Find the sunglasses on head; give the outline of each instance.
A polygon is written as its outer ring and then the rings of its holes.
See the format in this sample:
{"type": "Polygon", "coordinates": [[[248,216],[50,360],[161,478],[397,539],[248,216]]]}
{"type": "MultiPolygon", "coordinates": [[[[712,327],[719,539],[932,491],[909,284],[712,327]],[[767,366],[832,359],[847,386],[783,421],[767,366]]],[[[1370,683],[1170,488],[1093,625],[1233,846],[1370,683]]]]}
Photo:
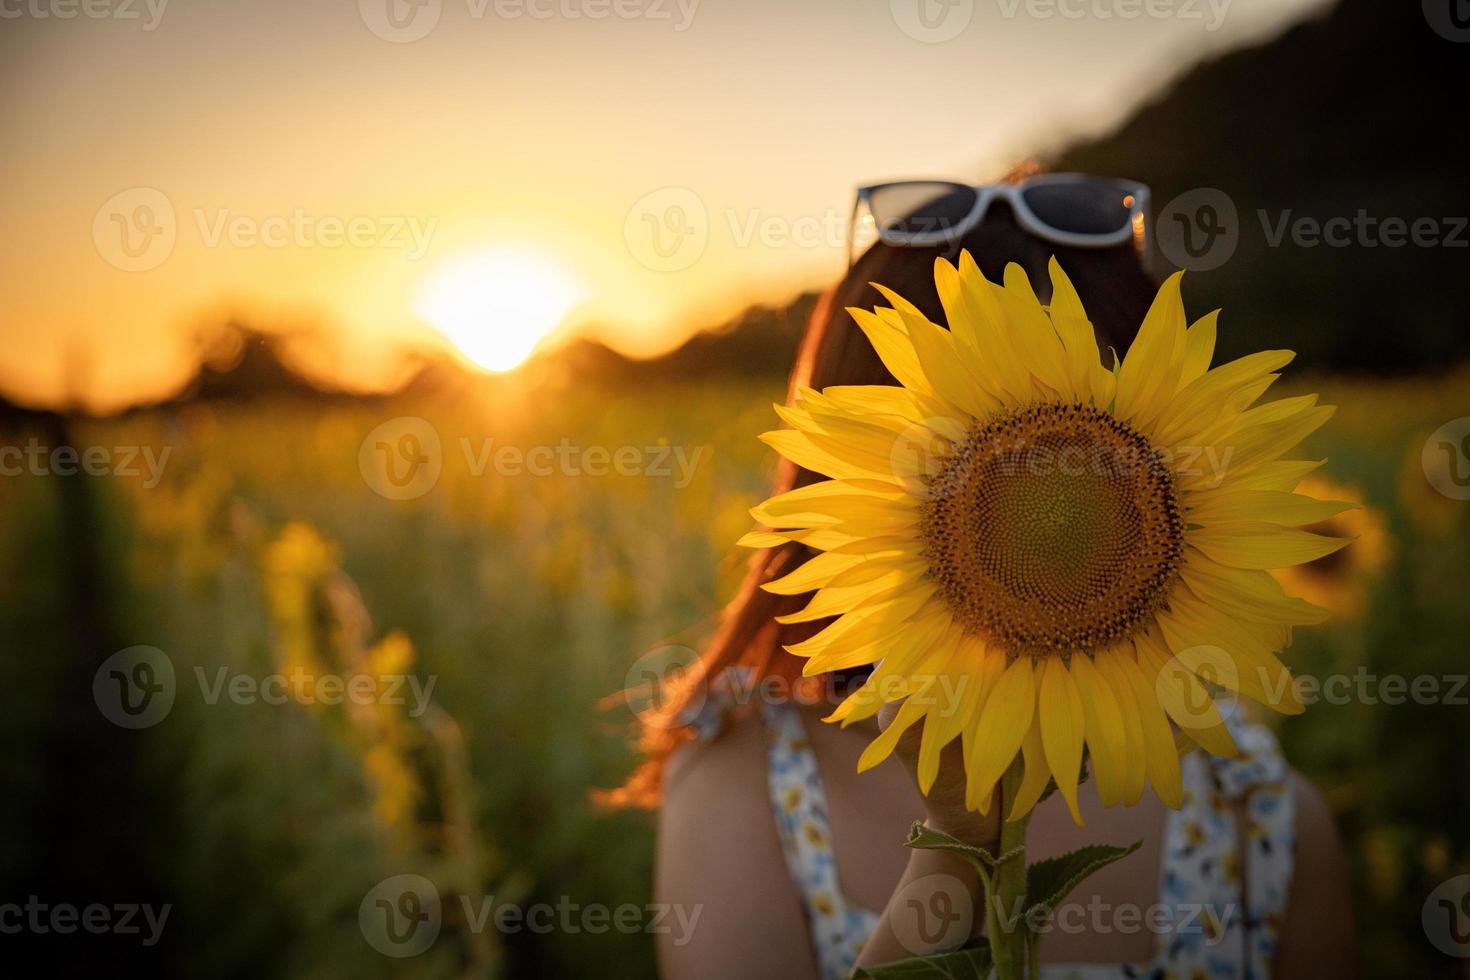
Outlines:
{"type": "Polygon", "coordinates": [[[1145,246],[1145,216],[1150,194],[1148,187],[1140,182],[1081,174],[1038,174],[1017,182],[976,185],[937,180],[904,180],[865,186],[857,190],[848,231],[848,265],[853,263],[859,213],[865,208],[879,241],[897,247],[933,247],[956,244],[979,224],[994,201],[1005,200],[1021,228],[1038,238],[1063,246],[1085,248],[1113,247],[1131,240],[1141,251],[1145,246]]]}

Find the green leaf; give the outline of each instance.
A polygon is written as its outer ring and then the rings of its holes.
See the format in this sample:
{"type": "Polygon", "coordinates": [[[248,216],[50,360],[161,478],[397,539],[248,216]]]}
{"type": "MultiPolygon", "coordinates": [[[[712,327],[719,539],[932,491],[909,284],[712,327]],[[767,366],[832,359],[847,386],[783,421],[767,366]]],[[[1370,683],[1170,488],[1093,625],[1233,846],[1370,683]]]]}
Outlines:
{"type": "Polygon", "coordinates": [[[988,874],[993,873],[1001,864],[1024,857],[1024,846],[1019,846],[997,856],[983,849],[963,842],[949,835],[929,828],[920,822],[915,822],[912,826],[906,844],[909,848],[944,850],[960,855],[988,874]]]}
{"type": "Polygon", "coordinates": [[[857,980],[986,980],[992,970],[991,951],[987,942],[982,940],[953,952],[913,958],[877,966],[858,968],[852,976],[857,980]]]}
{"type": "Polygon", "coordinates": [[[1132,853],[1140,847],[1142,841],[1137,841],[1127,847],[1097,844],[1086,846],[1059,856],[1036,862],[1027,869],[1027,896],[1032,908],[1044,907],[1048,914],[1083,880],[1095,871],[1132,853]]]}

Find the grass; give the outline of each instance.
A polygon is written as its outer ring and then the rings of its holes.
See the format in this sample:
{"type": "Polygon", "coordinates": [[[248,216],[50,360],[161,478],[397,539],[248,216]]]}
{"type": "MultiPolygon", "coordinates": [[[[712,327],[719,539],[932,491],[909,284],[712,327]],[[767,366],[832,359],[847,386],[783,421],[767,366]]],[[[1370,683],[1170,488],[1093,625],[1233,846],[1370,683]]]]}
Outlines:
{"type": "MultiPolygon", "coordinates": [[[[214,976],[335,978],[566,975],[653,977],[653,941],[643,932],[560,930],[554,935],[476,927],[478,901],[641,907],[650,900],[652,821],[644,814],[599,812],[587,791],[617,784],[633,764],[624,711],[600,706],[640,654],[664,642],[696,643],[742,570],[733,545],[768,482],[772,461],[753,436],[770,426],[779,383],[723,382],[614,393],[579,391],[390,403],[224,403],[75,424],[77,445],[172,447],[159,485],[123,476],[90,479],[99,517],[88,538],[103,571],[109,621],[120,645],[149,644],[168,653],[180,682],[175,708],[161,724],[129,736],[145,791],[137,835],[158,889],[178,904],[166,946],[169,968],[214,976]],[[319,705],[207,702],[194,670],[261,676],[297,663],[345,672],[393,662],[432,682],[433,712],[413,718],[406,709],[359,712],[319,705]],[[359,903],[376,882],[403,873],[427,873],[445,898],[443,933],[426,955],[405,961],[374,953],[359,930],[359,903]],[[440,436],[443,468],[436,487],[416,500],[389,500],[372,490],[358,465],[363,438],[383,421],[408,414],[426,419],[440,436]],[[686,486],[675,472],[630,475],[472,471],[487,438],[498,448],[564,447],[585,471],[590,447],[634,447],[645,470],[665,447],[702,451],[686,486]]],[[[1461,674],[1470,610],[1470,505],[1436,496],[1416,468],[1426,434],[1465,411],[1463,373],[1395,382],[1324,378],[1302,383],[1343,408],[1307,451],[1330,456],[1332,478],[1357,487],[1385,524],[1388,558],[1364,580],[1355,614],[1299,637],[1287,661],[1312,673],[1461,674]]],[[[1450,975],[1419,929],[1419,904],[1439,880],[1470,869],[1465,769],[1458,749],[1470,742],[1470,707],[1319,705],[1279,726],[1290,757],[1325,789],[1348,836],[1370,971],[1450,975]]],[[[42,834],[33,804],[58,777],[45,769],[43,735],[69,650],[53,625],[78,611],[62,608],[58,476],[1,480],[4,624],[19,653],[0,666],[19,709],[3,719],[0,765],[16,804],[0,814],[0,870],[25,870],[28,843],[42,834]]]]}

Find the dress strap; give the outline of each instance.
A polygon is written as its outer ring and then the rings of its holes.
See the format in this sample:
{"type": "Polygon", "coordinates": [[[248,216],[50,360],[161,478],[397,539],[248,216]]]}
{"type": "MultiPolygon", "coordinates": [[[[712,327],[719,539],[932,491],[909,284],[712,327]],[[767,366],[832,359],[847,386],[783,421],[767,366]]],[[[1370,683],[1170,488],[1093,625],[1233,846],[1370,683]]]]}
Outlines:
{"type": "Polygon", "coordinates": [[[1263,725],[1229,719],[1228,726],[1241,753],[1234,759],[1217,759],[1197,750],[1181,759],[1184,788],[1183,806],[1166,824],[1160,898],[1175,913],[1175,929],[1161,937],[1159,967],[1183,975],[1207,965],[1206,976],[1266,980],[1277,948],[1293,868],[1294,802],[1288,771],[1274,736],[1263,725]],[[1237,810],[1243,812],[1245,827],[1237,823],[1237,810]]]}
{"type": "Polygon", "coordinates": [[[1238,758],[1214,760],[1215,777],[1223,795],[1233,803],[1244,800],[1245,893],[1245,916],[1248,980],[1263,980],[1269,976],[1278,945],[1294,870],[1296,802],[1287,765],[1273,734],[1261,724],[1246,724],[1233,732],[1240,752],[1238,758]]]}
{"type": "Polygon", "coordinates": [[[823,980],[837,980],[849,974],[864,943],[872,932],[876,918],[872,912],[847,902],[839,882],[831,833],[830,817],[815,757],[797,709],[789,704],[761,703],[768,739],[768,784],[776,823],[789,872],[805,907],[811,940],[823,980]]]}

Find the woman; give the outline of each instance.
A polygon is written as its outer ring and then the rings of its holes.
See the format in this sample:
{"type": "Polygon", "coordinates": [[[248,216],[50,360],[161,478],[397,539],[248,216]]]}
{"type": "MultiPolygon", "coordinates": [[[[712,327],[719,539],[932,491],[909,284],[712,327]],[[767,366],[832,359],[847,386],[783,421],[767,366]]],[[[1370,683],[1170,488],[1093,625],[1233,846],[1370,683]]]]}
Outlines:
{"type": "MultiPolygon", "coordinates": [[[[705,656],[645,738],[651,758],[625,790],[628,799],[661,800],[656,889],[658,902],[701,908],[696,930],[682,945],[665,936],[659,954],[669,980],[717,977],[831,978],[964,940],[979,920],[979,882],[967,864],[942,853],[901,847],[914,819],[990,850],[998,839],[997,806],[987,820],[965,809],[962,766],[948,762],[927,798],[915,787],[913,747],[860,776],[855,762],[877,730],[873,723],[840,728],[820,721],[860,677],[834,676],[801,682],[799,660],[782,649],[812,632],[811,624],[780,626],[773,618],[801,607],[808,598],[775,596],[759,589],[805,561],[804,546],[794,543],[760,552],[705,656]]],[[[1039,947],[1048,977],[1290,977],[1355,975],[1348,877],[1329,814],[1315,788],[1287,768],[1267,730],[1234,720],[1241,758],[1225,761],[1192,754],[1184,761],[1186,797],[1182,811],[1169,811],[1151,794],[1133,808],[1102,808],[1090,782],[1083,787],[1083,827],[1075,824],[1058,795],[1039,805],[1028,829],[1028,859],[1034,861],[1088,844],[1144,842],[1139,851],[1086,879],[1069,897],[1039,947]]],[[[869,282],[881,282],[915,303],[934,322],[944,321],[931,276],[935,256],[968,250],[988,278],[998,282],[1006,262],[1019,262],[1045,300],[1047,258],[1055,254],[1093,318],[1101,349],[1126,350],[1156,290],[1140,261],[1146,188],[1117,181],[1066,175],[1025,179],[985,188],[917,181],[865,189],[859,194],[878,224],[880,239],[818,305],[802,345],[790,388],[895,383],[845,309],[883,303],[869,282]]],[[[822,478],[783,463],[777,493],[822,478]]]]}

